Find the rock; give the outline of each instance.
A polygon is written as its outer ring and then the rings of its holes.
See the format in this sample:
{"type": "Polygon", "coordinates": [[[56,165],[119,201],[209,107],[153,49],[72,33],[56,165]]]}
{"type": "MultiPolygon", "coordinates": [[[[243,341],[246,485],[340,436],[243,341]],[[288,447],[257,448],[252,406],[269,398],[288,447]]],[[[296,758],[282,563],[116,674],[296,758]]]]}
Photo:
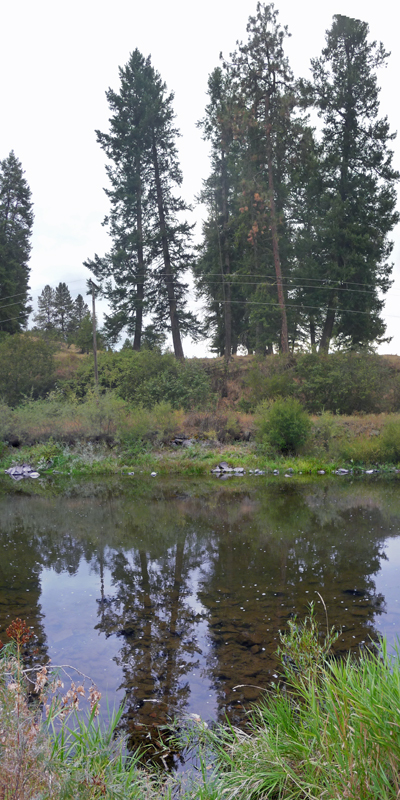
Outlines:
{"type": "Polygon", "coordinates": [[[294,474],[294,470],[293,468],[289,468],[285,471],[290,474],[294,474]]]}
{"type": "Polygon", "coordinates": [[[293,474],[289,473],[285,473],[284,476],[286,478],[292,478],[293,476],[293,474]]]}
{"type": "Polygon", "coordinates": [[[277,476],[278,475],[280,474],[279,471],[280,470],[274,469],[273,471],[273,475],[277,476]]]}
{"type": "Polygon", "coordinates": [[[336,476],[337,475],[344,475],[349,474],[349,470],[342,468],[340,468],[335,471],[336,476]]]}
{"type": "Polygon", "coordinates": [[[135,473],[133,472],[128,472],[128,474],[127,472],[128,476],[134,476],[135,473]]]}
{"type": "Polygon", "coordinates": [[[243,467],[235,467],[234,470],[235,473],[238,474],[245,474],[245,471],[243,467]]]}
{"type": "Polygon", "coordinates": [[[326,474],[325,471],[326,470],[318,470],[317,473],[319,475],[324,475],[326,474]]]}
{"type": "Polygon", "coordinates": [[[181,442],[181,446],[184,448],[188,448],[194,445],[195,443],[196,442],[192,439],[185,439],[181,442]]]}
{"type": "Polygon", "coordinates": [[[11,467],[4,472],[9,475],[14,480],[20,480],[23,478],[37,478],[41,475],[33,469],[30,465],[26,464],[22,464],[11,467]]]}
{"type": "Polygon", "coordinates": [[[228,462],[222,461],[221,463],[220,461],[219,465],[218,465],[220,469],[226,471],[230,471],[231,469],[227,463],[228,462]]]}
{"type": "Polygon", "coordinates": [[[371,470],[366,470],[365,473],[366,475],[377,474],[379,473],[379,470],[377,469],[369,469],[371,470]]]}
{"type": "Polygon", "coordinates": [[[155,472],[151,472],[151,477],[156,477],[157,475],[157,473],[155,472]]]}

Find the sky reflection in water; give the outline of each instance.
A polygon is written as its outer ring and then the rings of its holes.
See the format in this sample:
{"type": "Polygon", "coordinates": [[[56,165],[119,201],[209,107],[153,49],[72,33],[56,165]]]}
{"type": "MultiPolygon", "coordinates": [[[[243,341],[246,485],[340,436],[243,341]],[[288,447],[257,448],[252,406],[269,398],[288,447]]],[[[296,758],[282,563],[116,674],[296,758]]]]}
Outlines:
{"type": "Polygon", "coordinates": [[[344,628],[337,647],[343,652],[383,633],[392,641],[400,632],[399,600],[400,538],[400,484],[395,480],[388,482],[323,480],[313,483],[238,480],[222,483],[194,480],[181,481],[127,482],[70,484],[52,495],[29,496],[26,486],[0,496],[0,638],[11,618],[21,616],[34,626],[41,658],[47,654],[54,662],[74,665],[91,676],[106,695],[111,709],[125,699],[125,721],[133,737],[145,725],[162,723],[175,714],[197,713],[206,719],[223,719],[226,714],[240,724],[245,709],[277,672],[276,650],[280,631],[294,613],[305,615],[309,601],[314,599],[322,622],[325,616],[316,591],[325,598],[331,624],[344,628]]]}

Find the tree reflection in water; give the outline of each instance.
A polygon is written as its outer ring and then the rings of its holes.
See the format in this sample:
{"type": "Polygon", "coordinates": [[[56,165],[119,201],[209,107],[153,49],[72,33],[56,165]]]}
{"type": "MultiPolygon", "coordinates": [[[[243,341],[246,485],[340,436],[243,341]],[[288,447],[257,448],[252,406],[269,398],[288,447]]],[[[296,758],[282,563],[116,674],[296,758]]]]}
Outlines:
{"type": "Polygon", "coordinates": [[[397,484],[341,484],[332,480],[312,484],[244,481],[221,484],[192,480],[178,486],[174,480],[156,484],[75,484],[53,497],[32,497],[17,491],[0,499],[0,636],[12,616],[22,616],[34,627],[42,654],[46,650],[45,626],[40,605],[40,575],[43,568],[74,576],[83,562],[99,577],[97,631],[115,639],[125,701],[124,722],[135,742],[149,725],[159,725],[186,711],[200,711],[193,703],[194,676],[196,672],[196,697],[202,699],[204,712],[210,690],[216,701],[218,718],[241,722],[245,710],[275,673],[279,632],[293,614],[305,615],[309,600],[316,600],[322,623],[324,616],[315,591],[320,592],[327,605],[330,623],[344,629],[337,646],[343,651],[359,647],[362,642],[376,638],[375,617],[384,610],[385,599],[376,593],[375,576],[380,569],[385,540],[399,532],[400,494],[397,484]],[[104,592],[105,575],[112,591],[104,592]],[[238,684],[247,686],[235,691],[238,684]]]}

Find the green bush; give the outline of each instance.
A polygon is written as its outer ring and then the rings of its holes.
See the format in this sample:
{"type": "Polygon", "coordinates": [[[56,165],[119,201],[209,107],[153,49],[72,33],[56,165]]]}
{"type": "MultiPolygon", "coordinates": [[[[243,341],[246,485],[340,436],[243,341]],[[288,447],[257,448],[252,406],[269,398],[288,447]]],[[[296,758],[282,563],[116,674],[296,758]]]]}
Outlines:
{"type": "Polygon", "coordinates": [[[54,348],[43,340],[26,334],[17,334],[3,339],[0,343],[0,397],[11,406],[17,405],[24,397],[29,396],[35,399],[44,396],[55,384],[55,371],[53,354],[54,348]]]}
{"type": "MultiPolygon", "coordinates": [[[[144,350],[137,353],[127,348],[117,353],[100,353],[98,360],[99,386],[101,391],[113,388],[125,401],[148,408],[163,402],[169,403],[173,409],[182,408],[186,410],[194,408],[205,408],[213,399],[209,377],[200,362],[193,359],[180,362],[170,353],[161,354],[158,350],[144,350]]],[[[78,370],[76,376],[65,384],[66,390],[74,392],[78,398],[82,398],[93,389],[94,384],[92,359],[88,359],[78,370]]]]}
{"type": "Polygon", "coordinates": [[[264,358],[257,357],[252,364],[245,381],[246,386],[250,391],[250,397],[242,399],[241,406],[244,411],[253,411],[262,400],[281,398],[292,396],[296,392],[295,371],[295,361],[293,356],[281,356],[268,357],[264,358]]]}
{"type": "Polygon", "coordinates": [[[379,355],[337,352],[327,355],[314,353],[310,354],[256,358],[250,367],[246,381],[247,391],[241,402],[241,407],[247,411],[254,409],[262,400],[289,397],[297,397],[309,413],[319,413],[323,411],[329,411],[335,414],[350,415],[356,413],[375,413],[395,411],[399,409],[400,395],[400,380],[399,375],[392,365],[379,355]]]}
{"type": "Polygon", "coordinates": [[[309,354],[299,357],[296,369],[297,386],[296,393],[310,413],[316,413],[323,410],[350,416],[356,412],[377,413],[393,409],[396,375],[387,363],[379,356],[353,353],[338,353],[326,355],[309,354]]]}
{"type": "Polygon", "coordinates": [[[311,421],[298,400],[294,398],[279,399],[272,403],[263,403],[256,409],[256,420],[257,438],[264,444],[269,445],[285,454],[297,453],[307,440],[311,429],[311,421]]]}

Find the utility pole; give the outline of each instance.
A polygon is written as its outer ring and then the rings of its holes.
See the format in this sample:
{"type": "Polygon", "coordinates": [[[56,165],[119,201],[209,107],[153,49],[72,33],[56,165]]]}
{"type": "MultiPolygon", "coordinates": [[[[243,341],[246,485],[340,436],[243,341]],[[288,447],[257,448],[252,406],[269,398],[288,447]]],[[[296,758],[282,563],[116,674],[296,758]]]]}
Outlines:
{"type": "Polygon", "coordinates": [[[94,367],[95,381],[96,387],[98,384],[98,377],[97,354],[97,345],[96,326],[95,303],[95,289],[99,290],[100,286],[99,288],[90,278],[91,291],[92,295],[92,314],[93,336],[93,341],[94,363],[94,367]]]}

